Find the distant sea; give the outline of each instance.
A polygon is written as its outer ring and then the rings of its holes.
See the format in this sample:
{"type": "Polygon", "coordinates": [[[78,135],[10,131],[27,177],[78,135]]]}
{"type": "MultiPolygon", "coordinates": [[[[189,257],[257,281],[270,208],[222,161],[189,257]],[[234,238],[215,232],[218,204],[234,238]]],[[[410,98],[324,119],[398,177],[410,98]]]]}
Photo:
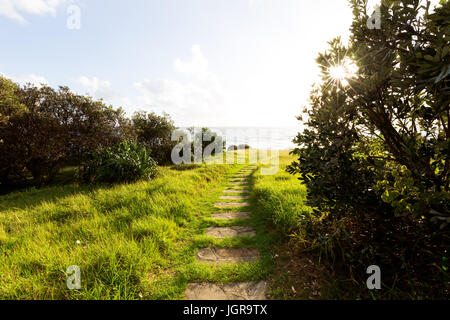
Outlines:
{"type": "Polygon", "coordinates": [[[255,149],[287,150],[293,149],[295,146],[292,141],[297,135],[301,128],[285,127],[211,127],[212,132],[216,132],[223,137],[226,142],[227,148],[232,145],[246,144],[255,149]]]}

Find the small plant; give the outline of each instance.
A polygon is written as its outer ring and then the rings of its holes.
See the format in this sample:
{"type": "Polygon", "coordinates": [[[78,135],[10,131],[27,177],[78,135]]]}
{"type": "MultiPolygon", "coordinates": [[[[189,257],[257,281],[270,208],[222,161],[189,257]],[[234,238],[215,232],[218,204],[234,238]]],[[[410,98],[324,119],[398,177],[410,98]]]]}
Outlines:
{"type": "Polygon", "coordinates": [[[150,156],[151,151],[146,147],[134,142],[126,141],[115,146],[107,148],[100,152],[93,153],[91,159],[78,172],[78,180],[89,183],[104,182],[109,183],[132,182],[141,179],[150,179],[156,174],[157,168],[157,164],[150,156]]]}

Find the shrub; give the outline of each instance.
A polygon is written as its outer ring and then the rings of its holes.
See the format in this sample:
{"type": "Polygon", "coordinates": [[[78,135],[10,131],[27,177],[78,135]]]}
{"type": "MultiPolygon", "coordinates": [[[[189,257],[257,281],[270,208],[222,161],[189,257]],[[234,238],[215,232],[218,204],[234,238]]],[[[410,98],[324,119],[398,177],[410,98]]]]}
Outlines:
{"type": "Polygon", "coordinates": [[[151,151],[145,147],[135,142],[124,141],[117,145],[92,154],[92,158],[78,171],[78,180],[86,182],[102,182],[111,183],[132,182],[141,179],[150,179],[157,173],[157,163],[150,157],[151,151]]]}
{"type": "Polygon", "coordinates": [[[66,87],[61,87],[57,90],[47,86],[37,87],[30,85],[23,87],[15,86],[13,100],[0,93],[0,116],[6,124],[0,126],[0,135],[2,142],[0,146],[0,181],[2,187],[31,182],[39,187],[50,182],[71,157],[79,163],[87,153],[94,151],[119,142],[126,136],[131,135],[128,120],[123,117],[123,110],[105,106],[101,101],[94,101],[92,98],[75,94],[66,87]],[[13,102],[20,106],[12,107],[13,102]]]}
{"type": "Polygon", "coordinates": [[[208,156],[213,156],[226,150],[226,141],[224,141],[223,137],[219,136],[217,133],[206,127],[201,128],[199,132],[193,127],[189,129],[189,130],[193,136],[193,140],[191,144],[192,158],[194,162],[203,160],[206,152],[208,156]],[[196,154],[195,146],[199,146],[202,150],[198,150],[202,154],[196,154]]]}
{"type": "Polygon", "coordinates": [[[167,164],[171,163],[171,153],[177,142],[171,140],[172,133],[176,128],[172,120],[169,115],[165,113],[161,116],[159,116],[153,112],[148,114],[145,112],[136,112],[132,118],[133,127],[137,135],[137,138],[139,142],[147,146],[151,151],[151,156],[160,164],[167,164]]]}
{"type": "Polygon", "coordinates": [[[308,198],[311,204],[318,207],[323,214],[323,219],[308,234],[310,244],[318,250],[320,255],[334,271],[340,271],[345,280],[354,279],[361,283],[366,266],[376,261],[383,269],[383,286],[392,289],[387,293],[377,292],[373,296],[396,297],[443,297],[448,289],[448,273],[433,271],[447,255],[448,241],[448,224],[450,220],[450,129],[449,115],[450,49],[448,45],[450,2],[444,0],[432,15],[420,0],[382,1],[380,10],[382,18],[381,29],[368,30],[366,23],[369,18],[366,0],[350,0],[354,14],[351,42],[345,48],[338,38],[330,42],[330,49],[317,59],[322,75],[321,82],[312,89],[305,129],[294,140],[298,146],[292,153],[299,158],[288,169],[289,173],[299,174],[308,187],[308,198]],[[331,68],[347,69],[346,79],[332,74],[331,68]],[[355,70],[348,70],[351,60],[357,64],[355,70]]]}

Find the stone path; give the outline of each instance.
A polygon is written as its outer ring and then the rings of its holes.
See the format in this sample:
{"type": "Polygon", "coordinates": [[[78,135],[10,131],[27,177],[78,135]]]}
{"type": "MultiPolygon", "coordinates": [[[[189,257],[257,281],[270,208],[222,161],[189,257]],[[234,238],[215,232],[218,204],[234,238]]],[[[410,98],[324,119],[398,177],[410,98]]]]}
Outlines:
{"type": "Polygon", "coordinates": [[[219,202],[214,205],[216,209],[217,208],[231,208],[242,207],[246,207],[250,206],[250,203],[244,202],[238,202],[234,203],[230,202],[219,202]]]}
{"type": "Polygon", "coordinates": [[[231,196],[227,195],[225,196],[221,196],[220,199],[223,200],[244,200],[248,199],[248,196],[231,196]]]}
{"type": "Polygon", "coordinates": [[[218,264],[248,262],[257,260],[259,257],[259,250],[252,248],[203,248],[198,250],[197,255],[197,260],[202,262],[218,264]]]}
{"type": "MultiPolygon", "coordinates": [[[[224,284],[222,283],[192,283],[188,284],[185,294],[185,300],[265,300],[266,296],[267,282],[262,281],[256,282],[244,282],[224,284]]],[[[258,248],[202,248],[197,251],[196,257],[199,262],[216,265],[235,263],[244,263],[258,260],[261,256],[258,248]]],[[[242,170],[230,180],[229,185],[220,198],[224,202],[217,202],[213,207],[222,209],[250,207],[250,203],[246,202],[230,202],[233,200],[248,200],[248,177],[256,168],[256,166],[249,166],[242,170]]],[[[252,227],[236,226],[229,227],[211,227],[206,229],[206,235],[219,239],[223,239],[232,237],[255,236],[256,232],[252,227]]],[[[237,211],[233,212],[225,211],[212,214],[212,218],[217,220],[250,219],[250,213],[237,211]]]]}
{"type": "Polygon", "coordinates": [[[264,300],[266,299],[265,295],[267,283],[263,281],[257,282],[236,283],[226,284],[196,283],[189,284],[185,294],[186,300],[210,300],[212,296],[216,300],[264,300]]]}
{"type": "Polygon", "coordinates": [[[211,236],[219,239],[223,239],[229,237],[253,236],[257,235],[256,234],[255,230],[251,227],[234,226],[232,227],[215,227],[207,228],[206,233],[207,236],[211,236]]]}
{"type": "Polygon", "coordinates": [[[249,213],[245,212],[226,212],[222,213],[213,213],[212,216],[214,219],[223,220],[242,219],[248,219],[249,217],[249,213]]]}

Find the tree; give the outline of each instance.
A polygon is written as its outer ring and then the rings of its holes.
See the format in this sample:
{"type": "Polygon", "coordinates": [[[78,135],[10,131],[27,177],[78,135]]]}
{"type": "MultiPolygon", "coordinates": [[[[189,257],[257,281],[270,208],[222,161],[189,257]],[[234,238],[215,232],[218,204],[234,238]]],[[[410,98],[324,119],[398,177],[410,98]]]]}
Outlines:
{"type": "Polygon", "coordinates": [[[29,182],[29,174],[33,178],[32,183],[39,186],[49,183],[71,156],[75,156],[80,163],[86,153],[117,143],[130,134],[129,122],[124,118],[122,109],[116,110],[106,106],[100,101],[95,101],[88,97],[78,95],[72,92],[66,87],[61,87],[57,90],[48,86],[36,87],[29,84],[21,88],[16,87],[15,100],[25,107],[22,112],[16,112],[12,109],[3,108],[2,114],[8,118],[8,124],[0,128],[0,132],[3,142],[0,146],[1,182],[3,186],[8,185],[29,182]]]}
{"type": "MultiPolygon", "coordinates": [[[[19,88],[14,82],[0,75],[0,128],[4,128],[8,125],[10,117],[21,113],[27,109],[20,102],[16,94],[19,88]]],[[[2,142],[2,138],[0,135],[0,143],[2,142]]]]}
{"type": "MultiPolygon", "coordinates": [[[[368,30],[363,23],[368,17],[364,0],[351,0],[355,16],[352,28],[352,51],[359,68],[356,79],[350,79],[349,93],[354,105],[365,119],[370,133],[379,137],[385,150],[399,169],[403,165],[407,170],[401,170],[407,175],[411,175],[412,183],[408,188],[416,192],[404,193],[402,197],[386,197],[393,206],[399,205],[402,199],[411,205],[400,205],[401,209],[421,215],[439,215],[450,219],[450,200],[449,194],[450,180],[450,42],[450,5],[448,1],[443,1],[433,14],[429,14],[430,3],[421,0],[383,1],[380,10],[382,18],[381,29],[368,30]]],[[[384,188],[394,178],[388,175],[384,188]]]]}
{"type": "Polygon", "coordinates": [[[197,129],[193,127],[188,130],[193,136],[193,140],[191,144],[192,156],[194,161],[201,161],[205,154],[205,150],[211,151],[211,156],[216,155],[216,151],[219,150],[222,152],[226,149],[226,141],[223,140],[223,137],[219,136],[216,132],[213,132],[210,128],[202,127],[200,131],[196,130],[197,129]],[[198,151],[202,153],[197,155],[195,146],[200,146],[198,151]]]}
{"type": "MultiPolygon", "coordinates": [[[[370,159],[361,156],[361,151],[369,141],[363,138],[360,130],[362,122],[357,110],[352,104],[347,93],[344,79],[336,78],[329,74],[332,68],[343,66],[343,57],[349,57],[349,50],[341,44],[341,40],[337,38],[330,42],[330,50],[318,56],[317,61],[321,71],[321,82],[315,86],[311,92],[309,110],[305,110],[307,121],[303,132],[293,140],[299,146],[291,152],[300,158],[287,167],[288,172],[301,175],[301,180],[308,186],[308,198],[311,205],[322,210],[333,210],[334,214],[347,213],[350,208],[356,206],[360,207],[377,201],[374,191],[375,182],[375,174],[370,170],[371,164],[370,159]]],[[[302,121],[303,117],[297,118],[302,121]]]]}
{"type": "Polygon", "coordinates": [[[171,152],[177,143],[176,141],[172,141],[172,133],[176,128],[173,121],[168,114],[164,113],[161,117],[153,112],[149,113],[141,111],[134,114],[132,118],[133,127],[137,135],[138,141],[146,145],[151,151],[151,156],[160,164],[169,164],[171,161],[171,152]]]}
{"type": "MultiPolygon", "coordinates": [[[[307,232],[305,242],[318,249],[319,255],[329,262],[329,266],[346,278],[361,282],[354,270],[363,270],[374,261],[383,266],[383,284],[395,294],[387,297],[412,297],[445,296],[448,286],[448,274],[434,272],[433,268],[447,258],[448,232],[445,228],[450,222],[449,165],[450,149],[449,123],[450,39],[449,1],[443,1],[433,14],[429,14],[429,2],[415,0],[383,1],[380,8],[381,18],[380,29],[368,29],[367,22],[371,13],[367,11],[367,0],[350,0],[355,17],[352,25],[350,43],[344,47],[338,40],[330,41],[330,49],[320,55],[317,61],[322,72],[322,79],[312,90],[305,128],[294,140],[298,147],[292,152],[299,158],[288,167],[290,173],[300,174],[308,189],[308,198],[320,215],[320,219],[313,220],[307,232]],[[438,225],[428,222],[439,221],[438,225]],[[353,63],[357,66],[348,68],[353,63]]],[[[374,297],[385,297],[385,293],[377,292],[374,297]]]]}

